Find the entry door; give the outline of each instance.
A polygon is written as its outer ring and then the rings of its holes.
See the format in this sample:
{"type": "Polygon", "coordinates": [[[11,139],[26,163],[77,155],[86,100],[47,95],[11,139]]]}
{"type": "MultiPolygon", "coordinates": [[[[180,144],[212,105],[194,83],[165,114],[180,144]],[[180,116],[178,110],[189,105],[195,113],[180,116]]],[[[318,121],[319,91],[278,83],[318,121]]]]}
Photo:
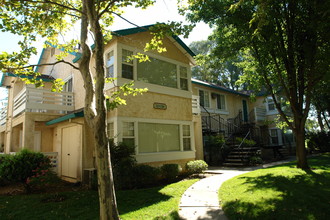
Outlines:
{"type": "Polygon", "coordinates": [[[71,126],[73,127],[62,128],[62,175],[68,177],[73,178],[77,178],[77,172],[79,168],[79,151],[81,143],[81,130],[80,126],[71,126]]]}
{"type": "Polygon", "coordinates": [[[248,115],[247,104],[246,100],[242,100],[243,110],[243,118],[244,122],[248,122],[248,115]]]}

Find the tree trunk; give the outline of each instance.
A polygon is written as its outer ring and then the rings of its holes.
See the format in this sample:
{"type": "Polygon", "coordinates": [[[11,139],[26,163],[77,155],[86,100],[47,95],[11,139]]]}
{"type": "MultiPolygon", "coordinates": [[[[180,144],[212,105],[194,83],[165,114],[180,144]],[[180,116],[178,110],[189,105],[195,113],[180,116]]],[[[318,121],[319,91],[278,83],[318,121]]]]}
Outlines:
{"type": "Polygon", "coordinates": [[[119,219],[119,215],[117,208],[110,156],[110,152],[106,130],[106,113],[104,91],[104,69],[103,54],[104,56],[103,36],[101,28],[99,24],[97,11],[95,8],[95,1],[89,0],[83,0],[83,12],[81,19],[81,38],[82,54],[79,66],[80,71],[84,81],[84,86],[86,91],[85,100],[85,106],[84,110],[86,122],[93,132],[95,147],[97,165],[98,187],[100,211],[100,220],[115,220],[119,219]],[[92,57],[93,58],[91,49],[87,43],[88,29],[91,28],[95,39],[95,47],[93,51],[95,55],[94,59],[95,67],[95,75],[92,74],[90,66],[92,57]]]}
{"type": "Polygon", "coordinates": [[[96,145],[95,146],[96,153],[97,157],[96,161],[97,161],[98,190],[99,195],[100,211],[100,220],[115,220],[119,219],[119,214],[117,210],[117,206],[114,185],[113,177],[112,173],[112,169],[109,152],[110,152],[108,141],[105,135],[105,126],[98,126],[95,130],[94,136],[96,145]]]}
{"type": "Polygon", "coordinates": [[[296,150],[297,164],[297,168],[300,168],[304,170],[310,169],[309,168],[307,161],[306,151],[305,144],[305,134],[304,127],[302,128],[299,127],[294,130],[294,132],[296,140],[296,150]]]}
{"type": "Polygon", "coordinates": [[[317,110],[317,117],[318,123],[320,127],[321,131],[324,131],[324,126],[322,120],[321,111],[317,110]]]}

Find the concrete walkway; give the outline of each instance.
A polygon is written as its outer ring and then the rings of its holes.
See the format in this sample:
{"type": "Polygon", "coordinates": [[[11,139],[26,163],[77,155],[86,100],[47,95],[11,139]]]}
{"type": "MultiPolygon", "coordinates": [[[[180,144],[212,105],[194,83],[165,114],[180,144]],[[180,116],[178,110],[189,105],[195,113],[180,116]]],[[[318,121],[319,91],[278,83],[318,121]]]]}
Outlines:
{"type": "Polygon", "coordinates": [[[205,220],[209,219],[216,220],[223,220],[227,219],[222,210],[219,204],[218,191],[223,182],[236,176],[247,172],[272,166],[284,163],[295,160],[295,157],[285,160],[254,167],[242,168],[240,169],[234,168],[216,167],[212,167],[206,172],[216,174],[212,176],[202,179],[194,184],[186,190],[181,199],[179,206],[179,214],[182,219],[191,220],[205,220]]]}

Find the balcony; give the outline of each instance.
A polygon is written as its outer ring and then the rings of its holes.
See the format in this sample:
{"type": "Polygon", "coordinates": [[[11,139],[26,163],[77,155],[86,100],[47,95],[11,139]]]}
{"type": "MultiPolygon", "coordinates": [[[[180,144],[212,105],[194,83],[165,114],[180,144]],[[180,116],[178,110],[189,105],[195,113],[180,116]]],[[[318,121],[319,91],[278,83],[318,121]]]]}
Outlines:
{"type": "Polygon", "coordinates": [[[192,112],[193,114],[197,114],[197,115],[201,113],[199,96],[197,96],[193,95],[192,98],[192,112]]]}
{"type": "Polygon", "coordinates": [[[74,98],[72,92],[64,92],[58,93],[52,92],[48,90],[25,87],[25,88],[16,95],[14,99],[13,114],[13,118],[23,112],[28,112],[51,113],[58,113],[63,114],[69,111],[74,111],[74,98]]]}
{"type": "Polygon", "coordinates": [[[0,126],[4,125],[6,122],[7,111],[7,107],[3,107],[5,108],[0,109],[0,126]]]}
{"type": "Polygon", "coordinates": [[[249,114],[249,120],[252,122],[262,122],[266,120],[266,115],[267,111],[265,107],[254,107],[250,113],[249,114]]]}

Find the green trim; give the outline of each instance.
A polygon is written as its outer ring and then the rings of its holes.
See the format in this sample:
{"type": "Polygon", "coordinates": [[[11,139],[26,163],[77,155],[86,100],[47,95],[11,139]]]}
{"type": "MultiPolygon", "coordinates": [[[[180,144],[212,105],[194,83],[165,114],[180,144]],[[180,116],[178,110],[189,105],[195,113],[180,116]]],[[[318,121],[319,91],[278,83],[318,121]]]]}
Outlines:
{"type": "MultiPolygon", "coordinates": [[[[45,52],[45,48],[43,48],[40,56],[37,64],[38,65],[42,64],[41,63],[42,58],[45,52]]],[[[38,72],[39,66],[36,66],[35,72],[38,72]]]]}
{"type": "Polygon", "coordinates": [[[2,75],[0,82],[0,87],[4,86],[3,85],[4,80],[5,78],[5,74],[3,72],[2,75]]]}
{"type": "Polygon", "coordinates": [[[193,57],[197,55],[182,41],[178,36],[174,35],[172,37],[176,40],[179,45],[189,53],[189,55],[193,57]]]}
{"type": "MultiPolygon", "coordinates": [[[[125,36],[148,31],[150,27],[155,26],[153,25],[147,25],[145,26],[133,28],[125,29],[114,31],[112,33],[113,35],[118,37],[125,36]]],[[[193,57],[197,55],[181,40],[178,36],[174,35],[172,37],[189,55],[193,57]]],[[[73,61],[75,63],[79,61],[81,57],[81,54],[77,52],[76,57],[73,61]]],[[[94,43],[91,47],[93,50],[95,47],[94,43]]]]}
{"type": "Polygon", "coordinates": [[[215,89],[222,91],[227,92],[234,94],[243,96],[248,97],[250,96],[247,94],[241,93],[231,89],[221,87],[216,85],[201,81],[198,81],[194,79],[192,79],[191,82],[195,84],[204,86],[215,89]]]}
{"type": "MultiPolygon", "coordinates": [[[[6,73],[6,76],[15,77],[24,78],[31,79],[35,76],[27,75],[16,75],[12,73],[6,73]]],[[[43,81],[47,82],[51,82],[55,79],[47,78],[43,78],[39,76],[37,76],[38,81],[39,80],[41,79],[43,81]]]]}
{"type": "Polygon", "coordinates": [[[80,117],[84,117],[84,113],[83,110],[78,112],[68,114],[52,120],[47,122],[46,121],[46,125],[52,125],[58,123],[74,118],[80,117]]]}
{"type": "Polygon", "coordinates": [[[124,36],[133,34],[140,33],[148,31],[150,27],[155,26],[153,25],[147,25],[145,26],[139,27],[126,29],[118,30],[111,33],[114,35],[120,37],[120,36],[124,36]]]}
{"type": "Polygon", "coordinates": [[[74,63],[75,63],[79,61],[82,55],[81,53],[76,53],[76,57],[71,61],[74,63]]]}

